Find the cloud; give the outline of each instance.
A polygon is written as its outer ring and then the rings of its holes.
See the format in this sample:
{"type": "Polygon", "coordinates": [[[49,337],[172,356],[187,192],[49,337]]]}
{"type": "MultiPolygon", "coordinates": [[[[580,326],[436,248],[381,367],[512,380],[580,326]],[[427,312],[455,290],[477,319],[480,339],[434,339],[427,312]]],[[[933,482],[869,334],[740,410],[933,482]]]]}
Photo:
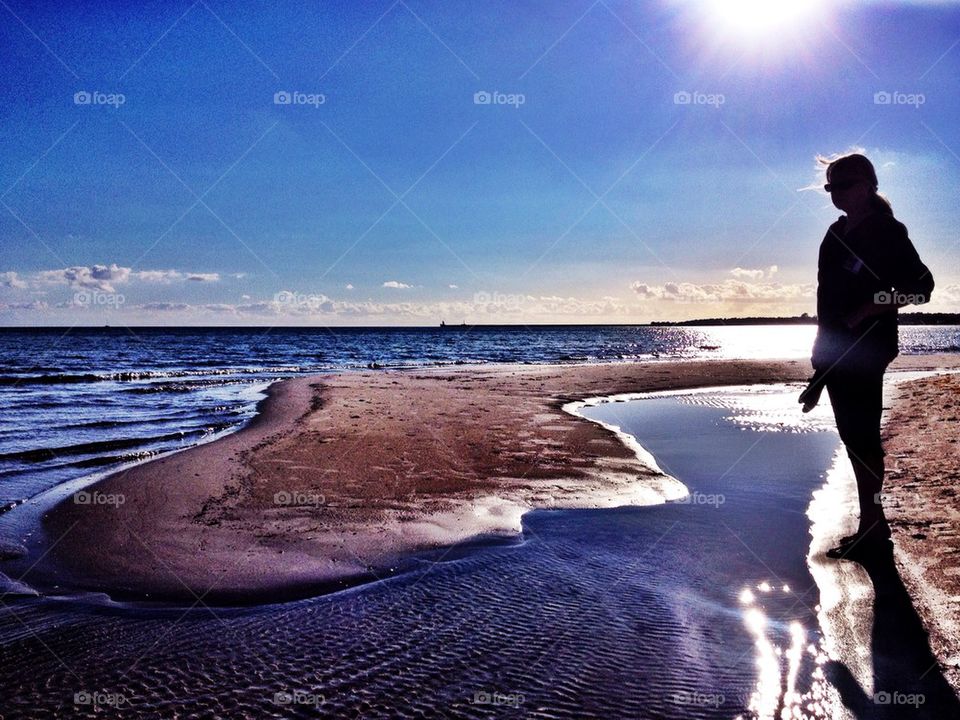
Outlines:
{"type": "Polygon", "coordinates": [[[183,280],[183,273],[172,269],[170,270],[153,270],[139,271],[134,274],[136,278],[144,282],[159,283],[169,283],[175,281],[183,280]]]}
{"type": "Polygon", "coordinates": [[[630,288],[643,300],[657,300],[680,303],[745,303],[794,301],[810,299],[815,296],[815,285],[811,283],[794,284],[772,283],[756,283],[737,280],[726,280],[720,283],[712,283],[700,284],[687,282],[675,283],[671,282],[660,285],[652,285],[635,281],[630,288]]]}
{"type": "Polygon", "coordinates": [[[407,284],[394,280],[390,280],[383,283],[382,287],[386,288],[403,289],[408,289],[414,286],[407,284]]]}
{"type": "Polygon", "coordinates": [[[737,278],[744,278],[757,280],[771,277],[777,273],[779,269],[777,265],[772,265],[765,269],[751,269],[736,267],[730,270],[730,274],[737,278]]]}
{"type": "Polygon", "coordinates": [[[169,311],[181,311],[190,310],[192,306],[185,303],[163,302],[152,302],[137,306],[145,310],[166,312],[169,311]]]}
{"type": "Polygon", "coordinates": [[[353,290],[354,288],[355,287],[351,284],[349,283],[345,285],[345,289],[349,290],[353,290]]]}
{"type": "Polygon", "coordinates": [[[113,264],[107,266],[98,264],[90,266],[76,266],[55,270],[40,271],[36,276],[39,282],[47,284],[65,284],[75,289],[87,289],[110,293],[115,292],[114,284],[122,284],[128,282],[130,275],[131,269],[113,264]]]}
{"type": "Polygon", "coordinates": [[[44,301],[35,300],[35,301],[15,303],[4,303],[0,302],[0,310],[21,310],[38,311],[42,312],[49,309],[49,304],[44,301]]]}
{"type": "MultiPolygon", "coordinates": [[[[150,270],[138,271],[131,274],[131,278],[146,282],[168,284],[172,282],[181,281],[218,282],[221,278],[220,273],[207,273],[185,272],[171,269],[169,270],[150,270]]],[[[242,277],[243,274],[235,274],[230,277],[242,277]]]]}
{"type": "MultiPolygon", "coordinates": [[[[47,285],[66,285],[73,289],[85,289],[103,292],[115,292],[115,286],[137,281],[145,283],[164,284],[186,281],[209,282],[218,282],[222,278],[219,273],[186,272],[173,269],[163,269],[134,271],[130,268],[113,263],[109,265],[97,264],[86,266],[74,266],[58,269],[44,270],[22,277],[16,272],[0,272],[0,286],[22,289],[47,285]]],[[[230,277],[244,277],[243,272],[230,277]]]]}
{"type": "Polygon", "coordinates": [[[11,272],[4,272],[0,273],[0,286],[17,289],[24,289],[28,286],[26,282],[19,278],[18,273],[10,271],[11,272]]]}
{"type": "Polygon", "coordinates": [[[450,289],[458,289],[459,287],[458,285],[454,284],[449,284],[448,287],[450,289]]]}

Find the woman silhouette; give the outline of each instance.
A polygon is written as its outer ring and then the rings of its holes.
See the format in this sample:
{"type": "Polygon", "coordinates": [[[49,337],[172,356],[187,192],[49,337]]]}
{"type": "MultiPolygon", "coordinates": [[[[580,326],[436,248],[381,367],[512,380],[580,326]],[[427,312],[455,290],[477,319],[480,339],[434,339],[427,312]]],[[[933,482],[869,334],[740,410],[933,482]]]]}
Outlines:
{"type": "Polygon", "coordinates": [[[895,219],[890,204],[877,193],[878,183],[874,165],[862,154],[850,154],[832,159],[817,158],[826,168],[826,191],[830,193],[833,204],[845,214],[829,227],[819,251],[817,302],[817,333],[812,355],[815,376],[814,389],[801,398],[808,406],[818,387],[826,387],[834,412],[837,428],[853,467],[857,484],[860,515],[857,533],[844,538],[828,555],[835,558],[852,557],[885,544],[890,535],[880,502],[885,463],[880,434],[883,376],[888,364],[898,355],[898,307],[928,302],[935,283],[928,268],[921,262],[904,225],[895,219]]]}

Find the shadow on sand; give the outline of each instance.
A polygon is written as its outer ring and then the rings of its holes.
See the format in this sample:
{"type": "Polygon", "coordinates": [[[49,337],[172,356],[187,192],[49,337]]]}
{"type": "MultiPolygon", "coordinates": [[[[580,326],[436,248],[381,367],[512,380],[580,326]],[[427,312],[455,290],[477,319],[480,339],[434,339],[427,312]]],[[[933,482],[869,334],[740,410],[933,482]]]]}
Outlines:
{"type": "Polygon", "coordinates": [[[867,572],[874,588],[874,623],[871,638],[871,655],[873,659],[873,695],[867,694],[844,663],[836,661],[827,662],[826,675],[839,692],[844,703],[857,719],[929,718],[939,720],[946,718],[960,718],[960,701],[943,676],[931,651],[926,633],[896,568],[892,546],[886,542],[882,548],[857,556],[856,560],[867,572]]]}

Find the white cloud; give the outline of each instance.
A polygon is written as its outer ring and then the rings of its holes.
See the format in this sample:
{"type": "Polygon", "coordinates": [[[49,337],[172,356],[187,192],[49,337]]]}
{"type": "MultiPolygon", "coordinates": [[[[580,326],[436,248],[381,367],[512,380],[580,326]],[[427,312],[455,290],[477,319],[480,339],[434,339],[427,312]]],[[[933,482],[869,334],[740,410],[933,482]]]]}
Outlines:
{"type": "Polygon", "coordinates": [[[130,275],[131,269],[112,264],[108,266],[98,264],[90,266],[76,266],[55,270],[40,271],[36,276],[39,282],[47,284],[66,284],[75,289],[87,289],[110,293],[115,292],[114,284],[122,284],[128,282],[130,275]]]}
{"type": "Polygon", "coordinates": [[[19,278],[18,273],[10,271],[11,272],[4,272],[0,273],[0,286],[17,289],[24,289],[28,286],[26,282],[19,278]]]}
{"type": "Polygon", "coordinates": [[[777,273],[779,269],[777,265],[772,265],[765,269],[753,269],[737,267],[730,270],[730,274],[737,278],[744,278],[756,280],[771,277],[777,273]]]}
{"type": "MultiPolygon", "coordinates": [[[[186,272],[173,269],[142,270],[137,271],[113,263],[109,265],[98,264],[40,271],[23,277],[14,272],[0,272],[0,286],[22,289],[47,285],[66,285],[73,289],[85,289],[106,292],[115,292],[115,285],[121,285],[136,281],[147,283],[166,284],[185,281],[218,282],[222,278],[219,273],[186,272]]],[[[244,277],[243,272],[230,277],[244,277]]]]}
{"type": "Polygon", "coordinates": [[[448,287],[450,289],[458,289],[459,287],[458,285],[454,284],[449,284],[448,287]]]}
{"type": "Polygon", "coordinates": [[[771,283],[753,283],[729,279],[719,283],[711,283],[701,284],[686,282],[677,283],[669,282],[659,286],[636,282],[631,285],[631,289],[644,300],[659,300],[683,303],[744,303],[790,301],[809,299],[815,297],[815,286],[811,283],[793,284],[771,283]]]}
{"type": "Polygon", "coordinates": [[[352,284],[348,283],[347,285],[346,283],[345,289],[349,290],[353,290],[354,288],[354,286],[352,284]]]}
{"type": "Polygon", "coordinates": [[[168,311],[181,311],[190,310],[192,306],[185,303],[163,302],[154,302],[137,306],[143,309],[150,311],[159,311],[163,312],[168,311]]]}
{"type": "Polygon", "coordinates": [[[390,280],[383,283],[382,287],[386,288],[403,289],[408,289],[414,286],[407,284],[394,280],[390,280]]]}
{"type": "Polygon", "coordinates": [[[175,281],[183,280],[183,273],[172,269],[170,270],[149,270],[134,272],[134,276],[141,281],[155,283],[169,283],[175,281]]]}

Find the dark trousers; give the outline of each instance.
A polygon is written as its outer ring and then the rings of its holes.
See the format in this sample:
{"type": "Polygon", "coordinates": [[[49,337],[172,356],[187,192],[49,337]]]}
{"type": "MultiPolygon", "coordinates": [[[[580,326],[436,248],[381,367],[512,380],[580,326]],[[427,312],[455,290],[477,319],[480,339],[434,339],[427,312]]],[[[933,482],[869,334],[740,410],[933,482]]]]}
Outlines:
{"type": "Polygon", "coordinates": [[[834,412],[838,432],[853,466],[857,482],[860,511],[860,530],[865,531],[878,527],[883,529],[886,525],[880,500],[884,471],[884,453],[882,448],[880,428],[882,409],[882,388],[884,369],[850,369],[834,368],[829,373],[825,383],[834,412]]]}

